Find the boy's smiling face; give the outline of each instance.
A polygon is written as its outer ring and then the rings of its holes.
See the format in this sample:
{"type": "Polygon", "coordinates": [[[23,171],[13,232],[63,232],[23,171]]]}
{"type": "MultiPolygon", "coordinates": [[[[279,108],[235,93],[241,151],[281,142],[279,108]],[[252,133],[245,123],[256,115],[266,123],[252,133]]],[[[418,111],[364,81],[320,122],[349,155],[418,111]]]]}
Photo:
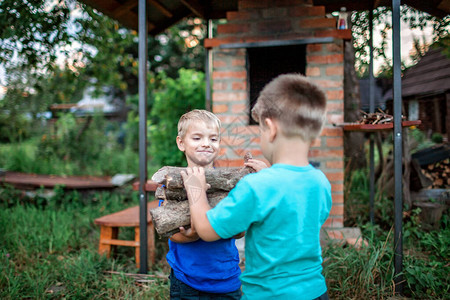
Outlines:
{"type": "Polygon", "coordinates": [[[202,121],[191,121],[184,137],[177,136],[177,144],[179,149],[184,152],[188,163],[189,168],[195,166],[208,168],[213,166],[213,161],[217,158],[219,151],[220,138],[219,137],[219,130],[215,124],[202,121]]]}

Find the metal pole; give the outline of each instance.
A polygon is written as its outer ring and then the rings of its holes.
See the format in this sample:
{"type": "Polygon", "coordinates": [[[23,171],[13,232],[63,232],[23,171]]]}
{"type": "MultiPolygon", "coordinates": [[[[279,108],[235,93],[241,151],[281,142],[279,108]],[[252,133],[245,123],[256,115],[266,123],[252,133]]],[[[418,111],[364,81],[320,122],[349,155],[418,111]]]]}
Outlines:
{"type": "MultiPolygon", "coordinates": [[[[369,75],[369,112],[373,114],[375,110],[374,91],[374,85],[373,62],[373,1],[370,1],[369,20],[369,30],[370,38],[369,42],[370,52],[369,75]]],[[[374,225],[374,187],[375,183],[374,172],[374,133],[370,133],[370,160],[369,164],[370,168],[370,211],[369,215],[371,224],[374,225]]]]}
{"type": "MultiPolygon", "coordinates": [[[[206,84],[205,105],[206,110],[211,111],[212,111],[211,90],[211,69],[212,57],[212,53],[211,49],[207,48],[206,47],[205,60],[205,80],[206,84]]],[[[212,38],[212,20],[207,20],[207,37],[208,39],[212,38]]]]}
{"type": "Polygon", "coordinates": [[[394,130],[394,176],[395,188],[394,211],[394,277],[395,291],[398,295],[403,293],[403,276],[400,276],[402,269],[402,261],[403,257],[402,250],[402,137],[401,110],[402,106],[401,83],[401,67],[400,36],[400,0],[392,0],[392,18],[393,30],[392,34],[393,38],[393,86],[394,130]]]}
{"type": "Polygon", "coordinates": [[[147,273],[148,268],[147,249],[147,195],[144,190],[147,177],[147,128],[146,124],[147,116],[147,60],[148,56],[147,47],[147,40],[148,36],[147,29],[147,4],[146,0],[139,0],[139,10],[138,14],[139,30],[139,89],[139,171],[139,196],[139,212],[140,246],[140,268],[139,272],[144,274],[147,273]]]}

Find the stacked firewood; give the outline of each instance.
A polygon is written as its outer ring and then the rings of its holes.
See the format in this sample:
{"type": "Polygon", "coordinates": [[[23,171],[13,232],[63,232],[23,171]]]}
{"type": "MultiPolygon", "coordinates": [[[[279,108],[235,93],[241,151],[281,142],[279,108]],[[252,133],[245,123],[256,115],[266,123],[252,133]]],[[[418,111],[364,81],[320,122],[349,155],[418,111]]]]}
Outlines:
{"type": "Polygon", "coordinates": [[[432,181],[431,187],[429,188],[436,189],[448,189],[450,186],[450,160],[448,157],[447,159],[428,165],[422,168],[424,175],[432,181]]]}
{"type": "MultiPolygon", "coordinates": [[[[190,215],[189,204],[187,200],[187,195],[181,175],[181,171],[186,169],[184,168],[167,166],[160,169],[152,176],[152,180],[160,184],[155,193],[156,198],[164,200],[162,206],[151,210],[152,221],[159,236],[169,236],[175,233],[179,232],[179,227],[190,228],[190,215]]],[[[238,181],[246,175],[255,171],[252,168],[246,167],[240,168],[224,168],[206,169],[205,174],[206,182],[211,186],[207,191],[208,202],[212,208],[228,195],[229,191],[234,188],[238,181]]],[[[245,160],[251,159],[251,155],[246,154],[245,160]]]]}

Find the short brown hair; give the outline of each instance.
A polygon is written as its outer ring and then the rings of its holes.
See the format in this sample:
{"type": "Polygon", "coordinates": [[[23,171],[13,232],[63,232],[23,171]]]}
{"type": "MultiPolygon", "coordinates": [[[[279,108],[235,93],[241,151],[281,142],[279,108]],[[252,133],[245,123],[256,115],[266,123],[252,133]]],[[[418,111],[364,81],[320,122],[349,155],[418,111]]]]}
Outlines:
{"type": "Polygon", "coordinates": [[[304,141],[309,142],[313,141],[320,133],[326,117],[326,97],[324,92],[307,78],[300,74],[284,74],[278,76],[266,85],[261,92],[252,111],[252,118],[257,122],[261,122],[266,118],[274,119],[280,122],[281,131],[287,136],[300,136],[304,141]]]}
{"type": "Polygon", "coordinates": [[[208,111],[204,110],[195,109],[193,110],[188,112],[182,115],[179,120],[178,125],[178,136],[182,137],[183,139],[191,122],[196,121],[202,121],[206,123],[211,123],[215,125],[216,125],[220,135],[220,131],[221,123],[220,121],[216,115],[208,111]]]}

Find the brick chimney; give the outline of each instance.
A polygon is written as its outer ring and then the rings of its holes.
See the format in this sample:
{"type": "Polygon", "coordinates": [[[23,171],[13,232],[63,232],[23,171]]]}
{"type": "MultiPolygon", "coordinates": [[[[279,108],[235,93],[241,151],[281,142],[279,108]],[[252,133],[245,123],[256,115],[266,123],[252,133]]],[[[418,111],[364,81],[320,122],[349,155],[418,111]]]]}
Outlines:
{"type": "Polygon", "coordinates": [[[331,229],[343,228],[344,210],[344,164],[343,133],[341,128],[336,128],[331,124],[343,122],[344,110],[344,61],[343,40],[351,38],[350,30],[336,30],[336,19],[326,17],[324,6],[314,6],[310,0],[280,0],[276,1],[262,0],[239,0],[238,11],[228,11],[226,23],[218,24],[216,37],[205,40],[205,47],[212,48],[213,58],[212,87],[213,112],[221,119],[223,126],[220,158],[218,162],[218,166],[242,166],[245,152],[250,151],[255,158],[263,159],[259,146],[258,127],[251,124],[249,110],[258,95],[253,92],[257,86],[259,90],[267,82],[268,76],[275,77],[271,72],[275,69],[281,73],[296,71],[305,74],[326,91],[327,99],[327,122],[320,137],[313,142],[310,152],[310,158],[327,176],[332,186],[333,207],[324,227],[331,229]]]}

